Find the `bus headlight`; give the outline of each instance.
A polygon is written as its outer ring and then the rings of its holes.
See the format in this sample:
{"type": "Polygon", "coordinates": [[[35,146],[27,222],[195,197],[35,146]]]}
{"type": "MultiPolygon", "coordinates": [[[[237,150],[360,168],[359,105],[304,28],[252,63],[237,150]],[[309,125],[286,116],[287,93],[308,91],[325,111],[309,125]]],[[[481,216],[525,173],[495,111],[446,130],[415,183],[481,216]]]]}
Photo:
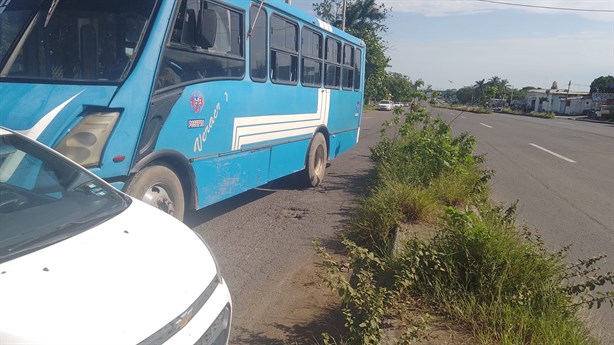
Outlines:
{"type": "Polygon", "coordinates": [[[87,114],[62,140],[56,147],[56,150],[84,167],[99,166],[102,152],[120,114],[118,111],[98,111],[87,114]]]}

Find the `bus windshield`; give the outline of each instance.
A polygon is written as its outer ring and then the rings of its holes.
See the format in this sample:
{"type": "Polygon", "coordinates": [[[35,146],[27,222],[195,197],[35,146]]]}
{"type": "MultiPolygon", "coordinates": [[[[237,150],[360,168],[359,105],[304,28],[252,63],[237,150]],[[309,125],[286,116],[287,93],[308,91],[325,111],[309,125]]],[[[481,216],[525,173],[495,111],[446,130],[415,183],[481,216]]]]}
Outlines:
{"type": "Polygon", "coordinates": [[[18,78],[40,80],[91,82],[102,81],[118,82],[124,78],[134,59],[142,42],[155,5],[155,0],[7,0],[0,6],[0,78],[18,78]]]}

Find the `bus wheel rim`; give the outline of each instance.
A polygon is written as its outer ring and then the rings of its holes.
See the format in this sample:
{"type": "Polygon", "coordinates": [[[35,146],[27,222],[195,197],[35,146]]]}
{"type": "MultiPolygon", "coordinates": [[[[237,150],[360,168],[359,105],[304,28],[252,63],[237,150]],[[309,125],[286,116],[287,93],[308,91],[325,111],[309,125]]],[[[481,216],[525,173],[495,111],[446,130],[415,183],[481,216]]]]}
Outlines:
{"type": "Polygon", "coordinates": [[[147,203],[173,216],[175,212],[173,200],[170,195],[164,187],[160,185],[153,185],[146,191],[144,197],[143,195],[143,200],[147,203]]]}

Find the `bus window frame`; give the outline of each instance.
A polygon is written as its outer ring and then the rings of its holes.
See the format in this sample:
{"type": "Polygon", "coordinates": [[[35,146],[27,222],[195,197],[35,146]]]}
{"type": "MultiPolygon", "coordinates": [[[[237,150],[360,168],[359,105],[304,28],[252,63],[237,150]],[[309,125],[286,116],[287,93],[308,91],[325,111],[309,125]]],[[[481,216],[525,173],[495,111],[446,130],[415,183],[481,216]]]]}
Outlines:
{"type": "Polygon", "coordinates": [[[359,48],[360,47],[355,47],[354,52],[354,81],[353,90],[357,92],[361,91],[361,87],[362,67],[362,55],[363,49],[359,48]]]}
{"type": "Polygon", "coordinates": [[[180,0],[177,5],[173,14],[172,21],[168,27],[166,40],[160,58],[154,82],[154,93],[157,94],[180,87],[202,83],[224,80],[241,80],[245,79],[246,71],[248,64],[246,57],[246,36],[245,25],[246,11],[239,7],[217,1],[207,0],[199,0],[199,7],[203,10],[203,3],[210,3],[232,12],[236,13],[240,16],[239,21],[240,26],[239,31],[241,43],[240,55],[203,50],[201,51],[195,49],[188,45],[171,41],[178,14],[182,7],[181,2],[189,0],[180,0]],[[179,82],[167,86],[157,87],[155,84],[159,77],[164,67],[164,62],[168,50],[178,51],[198,56],[209,56],[215,58],[225,58],[231,60],[243,62],[242,71],[241,76],[231,77],[227,76],[215,77],[197,78],[179,82]]]}
{"type": "Polygon", "coordinates": [[[305,87],[311,87],[320,88],[324,82],[324,42],[324,37],[323,33],[306,26],[301,27],[301,33],[300,40],[301,38],[300,65],[300,69],[301,85],[305,87]],[[320,83],[309,83],[304,81],[304,59],[306,59],[320,63],[320,83]],[[319,50],[318,52],[320,56],[316,57],[305,53],[303,50],[303,39],[305,31],[309,31],[319,37],[319,50]]]}
{"type": "Polygon", "coordinates": [[[343,42],[343,51],[341,73],[341,89],[349,91],[353,90],[355,74],[354,76],[354,61],[355,47],[348,43],[343,42]],[[348,75],[352,74],[351,83],[346,87],[346,81],[347,83],[345,76],[347,71],[348,75]],[[346,48],[350,49],[350,58],[349,64],[346,64],[346,48]]]}
{"type": "Polygon", "coordinates": [[[341,88],[341,62],[342,54],[341,50],[342,46],[342,41],[339,39],[329,35],[327,35],[325,39],[324,60],[324,84],[325,88],[332,89],[337,89],[337,90],[341,88]],[[327,83],[328,65],[335,67],[336,72],[336,85],[331,85],[327,83]],[[334,60],[328,59],[328,41],[333,41],[337,44],[336,59],[334,60]]]}
{"type": "Polygon", "coordinates": [[[269,24],[268,28],[269,32],[269,45],[268,49],[269,77],[272,83],[282,85],[286,85],[295,86],[299,84],[300,54],[299,45],[300,33],[298,21],[289,18],[277,12],[272,12],[269,18],[269,24]],[[273,46],[272,31],[272,23],[273,18],[278,18],[295,27],[295,51],[293,52],[283,48],[273,46]],[[273,70],[274,68],[272,55],[273,51],[290,55],[291,58],[296,56],[296,76],[295,80],[286,80],[273,78],[273,70]]]}
{"type": "Polygon", "coordinates": [[[249,42],[249,63],[248,61],[250,79],[254,82],[261,83],[265,83],[269,78],[270,63],[269,62],[269,23],[268,19],[269,17],[267,9],[263,6],[258,6],[252,2],[249,9],[249,27],[247,28],[248,32],[246,42],[249,42]],[[264,22],[265,26],[264,31],[264,47],[260,47],[264,50],[265,73],[264,78],[254,78],[252,71],[252,41],[250,35],[253,34],[252,27],[253,23],[251,21],[252,9],[257,13],[255,18],[256,22],[259,18],[264,18],[264,22]]]}

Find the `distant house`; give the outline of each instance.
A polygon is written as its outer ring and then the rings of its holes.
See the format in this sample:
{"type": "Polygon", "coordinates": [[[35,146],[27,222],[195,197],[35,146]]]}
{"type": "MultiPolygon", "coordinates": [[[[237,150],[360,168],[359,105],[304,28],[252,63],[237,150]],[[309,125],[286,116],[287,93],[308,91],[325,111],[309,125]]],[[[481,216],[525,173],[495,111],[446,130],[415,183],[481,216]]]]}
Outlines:
{"type": "Polygon", "coordinates": [[[573,91],[569,91],[566,89],[534,89],[527,92],[527,111],[552,112],[559,114],[572,115],[581,115],[585,110],[589,110],[593,106],[591,99],[587,98],[589,94],[588,92],[573,91]]]}
{"type": "Polygon", "coordinates": [[[603,93],[595,92],[591,94],[592,98],[592,108],[590,109],[596,110],[600,110],[601,106],[605,104],[609,99],[611,103],[611,100],[614,100],[614,93],[603,93]]]}

